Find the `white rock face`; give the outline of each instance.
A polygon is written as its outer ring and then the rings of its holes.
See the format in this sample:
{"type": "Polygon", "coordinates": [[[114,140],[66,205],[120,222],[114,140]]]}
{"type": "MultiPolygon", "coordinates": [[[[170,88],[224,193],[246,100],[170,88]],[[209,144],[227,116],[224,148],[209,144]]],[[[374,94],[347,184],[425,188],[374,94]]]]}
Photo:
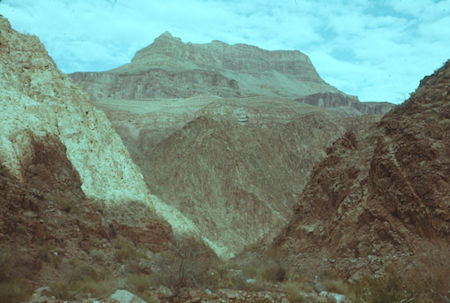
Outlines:
{"type": "MultiPolygon", "coordinates": [[[[37,37],[20,34],[13,30],[5,18],[0,17],[0,160],[17,178],[22,179],[26,161],[31,155],[30,140],[31,136],[51,135],[59,139],[67,149],[67,156],[79,174],[82,182],[82,189],[88,197],[101,199],[114,203],[133,200],[145,203],[171,224],[175,232],[199,234],[195,225],[174,208],[162,202],[148,191],[139,168],[135,165],[125,147],[103,112],[96,110],[87,97],[67,76],[60,72],[37,37]]],[[[216,249],[221,255],[226,256],[226,252],[216,249]]],[[[213,242],[210,246],[215,247],[213,242]]]]}

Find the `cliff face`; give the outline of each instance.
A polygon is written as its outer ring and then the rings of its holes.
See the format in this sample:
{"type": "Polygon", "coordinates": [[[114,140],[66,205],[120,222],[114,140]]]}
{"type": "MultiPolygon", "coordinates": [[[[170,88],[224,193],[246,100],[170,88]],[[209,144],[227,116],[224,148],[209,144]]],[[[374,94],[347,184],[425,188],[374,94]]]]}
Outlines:
{"type": "Polygon", "coordinates": [[[395,107],[393,104],[386,102],[360,102],[357,97],[354,96],[344,95],[340,93],[330,93],[326,92],[324,93],[318,93],[299,98],[298,97],[297,101],[308,104],[322,107],[326,108],[333,109],[342,113],[349,116],[355,116],[364,114],[375,115],[383,115],[395,107]]]}
{"type": "Polygon", "coordinates": [[[203,94],[209,94],[228,97],[261,95],[294,98],[320,92],[339,92],[337,89],[324,82],[319,76],[307,56],[297,51],[268,51],[252,46],[241,44],[229,45],[219,41],[203,44],[182,43],[181,39],[172,37],[167,31],[159,37],[149,46],[137,52],[135,56],[130,63],[110,71],[98,73],[75,73],[70,76],[96,99],[107,98],[136,99],[155,97],[187,97],[203,94]]]}
{"type": "Polygon", "coordinates": [[[293,219],[272,247],[295,259],[294,255],[317,252],[322,249],[338,260],[335,266],[342,272],[352,274],[363,268],[375,272],[381,269],[388,256],[413,256],[423,249],[439,246],[444,256],[448,254],[450,212],[449,214],[450,191],[450,61],[441,68],[422,80],[419,87],[410,99],[384,116],[382,120],[367,132],[348,132],[327,150],[327,157],[316,166],[298,202],[293,219]]]}
{"type": "Polygon", "coordinates": [[[83,191],[89,196],[107,199],[116,197],[120,200],[138,198],[142,198],[145,193],[141,174],[130,158],[119,137],[114,131],[103,113],[95,109],[84,94],[63,74],[56,67],[37,37],[21,35],[11,29],[6,19],[1,18],[0,50],[1,70],[0,80],[1,92],[0,115],[2,131],[0,135],[0,156],[5,164],[16,177],[23,179],[25,164],[32,155],[31,144],[33,136],[49,136],[57,138],[67,149],[67,156],[81,177],[83,191]]]}
{"type": "MultiPolygon", "coordinates": [[[[73,84],[69,77],[60,72],[37,37],[19,34],[12,29],[6,19],[0,17],[0,128],[0,162],[13,177],[23,183],[42,178],[51,180],[49,187],[57,183],[52,177],[55,172],[59,175],[58,182],[79,184],[80,188],[74,190],[88,198],[104,200],[109,204],[119,204],[123,202],[137,201],[170,223],[176,233],[196,234],[202,239],[195,225],[174,208],[162,202],[149,192],[139,168],[134,163],[125,147],[103,112],[96,109],[89,101],[86,95],[73,84]],[[51,153],[42,155],[42,146],[47,144],[51,153]],[[70,163],[70,167],[65,164],[70,163]]],[[[225,253],[207,239],[204,239],[220,254],[225,253]]]]}

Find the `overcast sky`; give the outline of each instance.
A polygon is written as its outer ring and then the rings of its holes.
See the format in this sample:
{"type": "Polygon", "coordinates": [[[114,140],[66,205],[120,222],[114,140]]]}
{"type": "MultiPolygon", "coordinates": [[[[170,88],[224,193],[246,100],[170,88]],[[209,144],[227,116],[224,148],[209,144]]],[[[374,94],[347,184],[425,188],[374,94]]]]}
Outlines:
{"type": "Polygon", "coordinates": [[[13,27],[20,32],[35,34],[39,37],[61,70],[68,73],[76,71],[98,71],[107,70],[129,62],[136,51],[152,43],[154,39],[166,30],[186,42],[205,43],[218,39],[229,44],[244,43],[271,50],[279,49],[298,50],[308,55],[319,73],[324,80],[348,94],[357,95],[362,101],[386,101],[400,103],[416,88],[421,78],[439,68],[450,56],[450,0],[394,0],[390,1],[334,0],[180,0],[0,0],[0,13],[9,19],[13,27]]]}

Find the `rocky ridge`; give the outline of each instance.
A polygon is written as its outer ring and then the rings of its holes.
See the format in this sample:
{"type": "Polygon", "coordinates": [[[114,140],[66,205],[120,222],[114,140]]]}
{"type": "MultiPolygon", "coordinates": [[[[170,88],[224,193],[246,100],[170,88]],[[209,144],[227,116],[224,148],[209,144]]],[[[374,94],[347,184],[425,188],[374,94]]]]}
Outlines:
{"type": "Polygon", "coordinates": [[[354,96],[345,95],[340,93],[335,93],[323,92],[309,95],[304,97],[298,98],[297,101],[308,104],[322,107],[335,110],[347,116],[357,116],[365,114],[374,115],[383,115],[391,110],[395,106],[388,102],[360,102],[358,98],[354,96]]]}
{"type": "Polygon", "coordinates": [[[276,97],[294,98],[320,92],[328,92],[339,93],[337,89],[326,83],[320,78],[307,56],[297,51],[267,51],[254,46],[242,44],[231,45],[218,41],[205,44],[184,43],[167,32],[160,36],[150,45],[138,51],[130,63],[106,72],[82,72],[71,74],[71,78],[96,99],[110,98],[123,99],[136,99],[162,97],[183,98],[204,94],[210,94],[225,97],[249,96],[260,95],[276,97]]]}
{"type": "Polygon", "coordinates": [[[294,264],[300,264],[300,259],[310,258],[314,255],[333,260],[331,266],[347,278],[357,279],[364,275],[381,275],[388,264],[400,271],[411,270],[407,265],[412,263],[417,267],[417,259],[426,259],[426,271],[434,270],[430,279],[439,279],[440,275],[448,275],[449,230],[450,172],[450,61],[443,66],[430,76],[424,78],[411,98],[384,116],[381,121],[366,132],[348,132],[327,149],[327,157],[316,166],[298,201],[294,216],[286,229],[273,244],[272,249],[294,264]]]}
{"type": "MultiPolygon", "coordinates": [[[[64,148],[68,159],[80,177],[82,191],[88,198],[105,200],[109,203],[118,203],[130,201],[139,201],[169,222],[177,233],[193,233],[202,238],[196,226],[176,209],[162,202],[149,192],[139,168],[135,165],[121,140],[102,111],[97,110],[84,93],[72,83],[69,77],[60,72],[37,37],[20,34],[11,29],[8,21],[2,16],[0,26],[0,94],[2,101],[0,105],[1,132],[0,137],[0,161],[16,179],[24,181],[29,162],[33,157],[33,142],[42,142],[46,136],[64,148]]],[[[205,239],[219,254],[223,253],[222,249],[207,239],[205,239]]]]}

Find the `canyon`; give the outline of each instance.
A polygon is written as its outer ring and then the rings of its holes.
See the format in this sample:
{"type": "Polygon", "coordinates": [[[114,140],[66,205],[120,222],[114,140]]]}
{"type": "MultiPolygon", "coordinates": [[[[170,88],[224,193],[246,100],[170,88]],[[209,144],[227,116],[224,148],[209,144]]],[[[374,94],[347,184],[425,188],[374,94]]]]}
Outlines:
{"type": "Polygon", "coordinates": [[[364,102],[342,92],[321,79],[308,57],[299,51],[269,51],[245,44],[229,45],[219,41],[203,44],[186,43],[166,32],[134,56],[130,63],[105,72],[78,72],[66,76],[57,67],[37,37],[15,32],[4,17],[0,17],[0,246],[0,298],[21,302],[32,296],[31,302],[88,301],[88,297],[111,303],[132,298],[138,302],[198,302],[257,302],[347,302],[376,301],[374,295],[390,295],[375,287],[395,271],[425,287],[397,286],[401,299],[441,300],[448,290],[450,171],[450,66],[449,62],[430,76],[424,78],[409,100],[397,107],[390,103],[364,102]]]}
{"type": "Polygon", "coordinates": [[[197,225],[203,235],[229,250],[221,257],[230,258],[257,241],[270,242],[289,221],[296,198],[300,194],[315,163],[324,157],[326,147],[351,128],[367,127],[391,108],[392,104],[372,104],[372,111],[355,97],[346,95],[322,81],[307,56],[299,52],[287,51],[268,51],[247,45],[229,45],[216,41],[205,44],[185,43],[165,32],[151,44],[138,52],[130,63],[105,72],[70,74],[71,78],[92,96],[95,105],[104,111],[139,167],[151,192],[179,210],[197,225]],[[332,103],[314,104],[300,97],[315,92],[326,95],[332,103]],[[210,78],[212,72],[218,74],[217,79],[227,78],[229,82],[218,81],[211,84],[210,78]],[[235,91],[228,91],[230,82],[234,83],[235,91]],[[276,73],[282,81],[273,80],[276,73]],[[162,73],[171,73],[170,80],[162,73]],[[174,83],[172,79],[180,79],[181,83],[174,83]]]}

